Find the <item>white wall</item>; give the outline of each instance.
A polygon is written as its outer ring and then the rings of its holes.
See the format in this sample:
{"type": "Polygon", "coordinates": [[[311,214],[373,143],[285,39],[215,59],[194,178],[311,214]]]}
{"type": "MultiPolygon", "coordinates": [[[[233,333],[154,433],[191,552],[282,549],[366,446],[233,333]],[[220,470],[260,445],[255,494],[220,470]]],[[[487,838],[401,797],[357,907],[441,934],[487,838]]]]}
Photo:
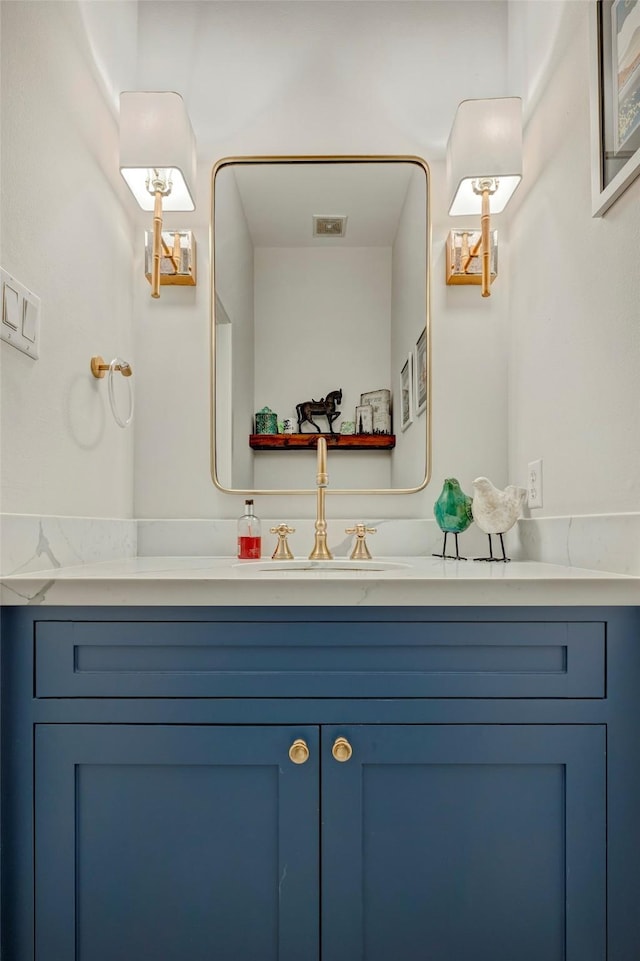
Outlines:
{"type": "Polygon", "coordinates": [[[446,286],[444,281],[446,270],[445,239],[450,228],[465,226],[465,220],[449,218],[447,214],[445,164],[432,164],[433,185],[432,189],[433,233],[431,294],[432,312],[432,340],[433,480],[423,497],[431,509],[445,477],[456,476],[465,492],[472,494],[472,480],[480,475],[488,476],[499,486],[526,481],[522,472],[507,472],[507,369],[510,315],[508,311],[509,277],[509,234],[502,214],[491,219],[499,231],[500,275],[492,286],[490,298],[482,298],[478,286],[446,286]]]}
{"type": "MultiPolygon", "coordinates": [[[[235,517],[241,512],[242,498],[218,492],[209,481],[207,268],[205,251],[211,165],[221,157],[248,154],[413,154],[424,157],[432,167],[433,258],[432,289],[433,403],[433,481],[425,491],[415,495],[329,497],[329,515],[345,517],[430,517],[444,476],[457,476],[466,491],[477,474],[487,474],[498,484],[524,479],[523,475],[507,477],[506,428],[506,375],[507,231],[501,237],[502,274],[490,298],[482,300],[476,288],[445,287],[444,241],[453,221],[448,218],[444,166],[437,158],[421,86],[439,55],[443,61],[437,73],[445,83],[450,62],[443,53],[474,17],[477,43],[467,62],[472,68],[469,94],[480,94],[476,76],[489,55],[491,64],[481,88],[484,96],[506,95],[506,22],[503,34],[494,17],[486,25],[476,3],[463,5],[455,35],[440,3],[222,3],[197,5],[203,29],[188,42],[201,44],[207,16],[218,17],[218,30],[211,36],[210,62],[219,64],[220,76],[208,87],[208,109],[217,120],[218,137],[199,145],[199,183],[196,214],[167,217],[168,226],[194,227],[200,241],[199,284],[195,293],[176,290],[151,303],[143,276],[136,277],[136,353],[145,363],[137,430],[142,443],[136,461],[136,515],[142,517],[235,517]],[[171,423],[162,396],[171,390],[171,423]],[[168,374],[179,346],[180,369],[168,374]],[[229,58],[237,53],[243,63],[231,70],[229,58]]],[[[141,64],[151,60],[145,53],[181,38],[180,5],[163,4],[170,28],[159,30],[142,4],[140,38],[141,64]]],[[[282,498],[271,496],[256,504],[258,514],[287,518],[313,516],[316,502],[310,497],[282,498]]],[[[152,69],[138,75],[139,86],[162,88],[167,76],[152,69]]],[[[176,84],[188,101],[193,78],[178,84],[186,65],[176,63],[176,84]]],[[[440,142],[437,155],[444,156],[444,141],[440,142]]]]}
{"type": "Polygon", "coordinates": [[[42,298],[40,359],[35,362],[4,342],[0,343],[2,428],[1,509],[5,512],[130,517],[132,513],[133,432],[119,429],[109,411],[106,380],[96,381],[89,370],[90,356],[101,353],[107,360],[118,354],[133,363],[131,283],[132,237],[117,160],[118,129],[113,98],[97,66],[98,60],[123,87],[131,84],[136,29],[135,7],[127,3],[109,3],[108,22],[124,38],[117,46],[109,42],[110,31],[103,32],[103,43],[98,56],[87,25],[106,24],[98,3],[85,21],[85,9],[77,3],[30,2],[1,4],[2,154],[0,201],[0,261],[2,266],[42,298]]]}
{"type": "MultiPolygon", "coordinates": [[[[337,433],[343,420],[353,420],[361,392],[390,386],[390,361],[391,248],[382,247],[297,248],[261,247],[255,249],[255,397],[258,410],[267,405],[277,412],[279,419],[290,417],[296,421],[296,404],[325,396],[332,390],[342,388],[341,416],[333,426],[337,433]]],[[[390,453],[341,452],[332,457],[330,481],[334,488],[390,487],[390,453]]],[[[261,453],[254,455],[256,487],[313,487],[315,475],[315,453],[300,451],[295,454],[261,453]]],[[[322,431],[327,430],[326,418],[317,419],[322,431]]]]}
{"type": "Polygon", "coordinates": [[[589,95],[589,4],[581,2],[522,2],[510,4],[511,89],[525,100],[524,178],[511,206],[510,258],[509,449],[510,475],[523,477],[529,460],[543,458],[544,506],[531,516],[636,511],[640,509],[640,209],[640,179],[636,180],[602,218],[591,218],[589,95]]]}

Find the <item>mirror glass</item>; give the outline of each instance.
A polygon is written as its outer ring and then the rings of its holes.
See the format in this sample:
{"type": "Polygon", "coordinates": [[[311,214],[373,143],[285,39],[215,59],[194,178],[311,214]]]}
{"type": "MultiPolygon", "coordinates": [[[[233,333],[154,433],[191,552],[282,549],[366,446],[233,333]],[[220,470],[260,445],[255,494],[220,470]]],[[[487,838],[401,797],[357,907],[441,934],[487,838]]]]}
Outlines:
{"type": "Polygon", "coordinates": [[[313,490],[315,483],[315,444],[320,432],[327,437],[330,489],[336,492],[399,493],[424,488],[430,475],[430,428],[431,418],[429,305],[430,220],[428,167],[419,157],[229,158],[216,163],[212,173],[211,308],[212,340],[211,454],[213,482],[222,490],[241,493],[277,493],[313,490]]]}

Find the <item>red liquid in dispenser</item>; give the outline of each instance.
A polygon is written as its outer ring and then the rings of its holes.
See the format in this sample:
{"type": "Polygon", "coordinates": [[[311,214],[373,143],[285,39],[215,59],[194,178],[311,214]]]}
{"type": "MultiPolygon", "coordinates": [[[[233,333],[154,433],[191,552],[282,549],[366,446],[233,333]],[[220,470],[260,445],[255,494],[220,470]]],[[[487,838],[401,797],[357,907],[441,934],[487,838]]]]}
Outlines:
{"type": "Polygon", "coordinates": [[[237,555],[239,559],[260,559],[261,555],[261,536],[238,536],[238,553],[237,555]]]}

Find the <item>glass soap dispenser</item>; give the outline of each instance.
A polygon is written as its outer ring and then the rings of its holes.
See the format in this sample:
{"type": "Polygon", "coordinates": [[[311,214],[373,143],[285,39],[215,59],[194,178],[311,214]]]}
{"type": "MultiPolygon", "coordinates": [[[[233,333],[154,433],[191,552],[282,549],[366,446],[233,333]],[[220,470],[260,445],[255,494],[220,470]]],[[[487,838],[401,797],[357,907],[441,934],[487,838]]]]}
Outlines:
{"type": "Polygon", "coordinates": [[[239,559],[260,559],[261,555],[261,523],[254,513],[254,504],[252,498],[245,500],[245,511],[238,521],[237,530],[237,555],[239,559]]]}

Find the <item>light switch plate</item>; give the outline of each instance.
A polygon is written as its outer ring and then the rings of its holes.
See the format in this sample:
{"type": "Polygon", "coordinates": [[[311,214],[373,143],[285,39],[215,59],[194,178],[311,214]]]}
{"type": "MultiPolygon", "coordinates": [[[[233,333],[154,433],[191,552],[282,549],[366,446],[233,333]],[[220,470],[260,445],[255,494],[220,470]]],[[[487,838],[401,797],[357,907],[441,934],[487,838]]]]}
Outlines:
{"type": "Polygon", "coordinates": [[[39,359],[40,310],[41,306],[40,298],[18,281],[6,271],[0,268],[0,283],[2,315],[0,321],[0,338],[12,346],[34,359],[39,359]]]}
{"type": "Polygon", "coordinates": [[[18,327],[19,292],[8,282],[2,284],[2,324],[17,332],[18,327]]]}

